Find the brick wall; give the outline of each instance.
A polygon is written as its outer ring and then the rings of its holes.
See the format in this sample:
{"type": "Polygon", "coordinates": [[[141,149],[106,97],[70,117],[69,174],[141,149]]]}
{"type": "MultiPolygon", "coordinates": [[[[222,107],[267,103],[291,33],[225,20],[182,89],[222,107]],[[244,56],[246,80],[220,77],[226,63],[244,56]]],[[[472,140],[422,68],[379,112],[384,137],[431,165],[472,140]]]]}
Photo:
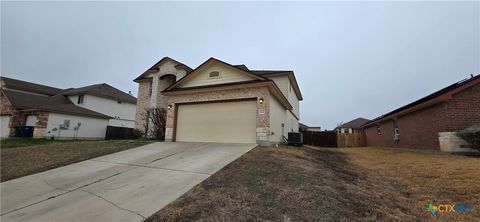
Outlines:
{"type": "Polygon", "coordinates": [[[447,132],[458,131],[466,128],[470,126],[475,123],[480,123],[480,84],[476,85],[466,90],[454,95],[452,99],[442,107],[443,111],[443,116],[441,121],[442,125],[440,130],[443,132],[447,132]]]}
{"type": "Polygon", "coordinates": [[[12,108],[10,103],[6,97],[3,93],[4,92],[0,92],[0,114],[3,115],[12,115],[12,108]]]}
{"type": "Polygon", "coordinates": [[[381,131],[380,135],[377,134],[377,126],[373,125],[365,129],[367,142],[367,146],[390,147],[438,150],[440,149],[439,136],[439,132],[449,132],[461,130],[476,123],[480,123],[480,83],[461,92],[454,95],[452,99],[408,114],[403,116],[397,116],[400,136],[400,141],[393,140],[393,119],[388,119],[380,123],[381,131]]]}

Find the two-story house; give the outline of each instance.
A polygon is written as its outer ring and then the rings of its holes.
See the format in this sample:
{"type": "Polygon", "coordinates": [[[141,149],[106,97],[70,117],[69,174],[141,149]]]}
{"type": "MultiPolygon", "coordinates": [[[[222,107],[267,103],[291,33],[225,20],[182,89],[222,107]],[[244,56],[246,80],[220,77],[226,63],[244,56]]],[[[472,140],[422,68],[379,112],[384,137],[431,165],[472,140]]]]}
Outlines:
{"type": "Polygon", "coordinates": [[[129,127],[133,129],[136,104],[136,98],[107,84],[100,84],[74,89],[61,89],[20,80],[4,77],[0,77],[1,110],[0,129],[1,137],[17,136],[19,128],[23,128],[33,129],[30,135],[36,138],[55,137],[53,138],[68,139],[74,138],[81,139],[101,139],[105,138],[107,126],[129,127]]]}
{"type": "Polygon", "coordinates": [[[143,131],[149,131],[145,112],[152,108],[166,108],[167,112],[165,140],[171,141],[220,142],[243,143],[257,143],[263,145],[283,142],[288,132],[298,132],[299,110],[299,102],[303,99],[293,71],[274,70],[251,70],[244,65],[232,65],[214,58],[209,59],[194,69],[166,56],[134,80],[139,86],[135,127],[143,131]]]}

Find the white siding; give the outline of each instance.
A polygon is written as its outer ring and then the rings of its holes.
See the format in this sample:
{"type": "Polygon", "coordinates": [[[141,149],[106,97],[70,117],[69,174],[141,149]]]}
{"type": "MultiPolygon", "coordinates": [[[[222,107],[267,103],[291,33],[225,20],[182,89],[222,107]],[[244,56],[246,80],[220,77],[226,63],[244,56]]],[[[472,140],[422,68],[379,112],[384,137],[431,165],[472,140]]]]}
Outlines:
{"type": "Polygon", "coordinates": [[[271,78],[279,88],[283,94],[288,100],[292,106],[292,110],[294,114],[298,117],[300,117],[299,112],[299,101],[297,96],[295,92],[287,75],[271,77],[269,77],[271,78]]]}
{"type": "Polygon", "coordinates": [[[84,139],[105,139],[106,128],[108,123],[108,119],[104,119],[89,117],[77,116],[64,114],[50,113],[48,122],[47,127],[47,133],[46,137],[53,135],[57,138],[73,138],[75,133],[74,127],[77,126],[78,122],[81,122],[81,125],[75,138],[84,139]],[[59,125],[64,123],[65,120],[70,120],[70,125],[69,129],[59,129],[59,125]],[[52,130],[57,127],[57,132],[52,130]]]}
{"type": "Polygon", "coordinates": [[[35,126],[37,121],[37,116],[35,115],[29,115],[28,117],[27,115],[26,124],[24,125],[29,126],[35,126]]]}
{"type": "Polygon", "coordinates": [[[84,95],[84,99],[82,104],[77,104],[78,96],[69,96],[69,98],[72,102],[78,106],[92,110],[112,117],[114,118],[108,123],[112,126],[129,127],[134,128],[135,113],[136,109],[136,105],[134,104],[123,102],[120,104],[115,100],[89,95],[84,95]]]}
{"type": "Polygon", "coordinates": [[[0,134],[1,138],[5,138],[9,136],[9,130],[10,132],[9,126],[10,116],[1,116],[0,121],[1,128],[0,129],[0,134]]]}
{"type": "Polygon", "coordinates": [[[226,65],[217,63],[214,63],[204,67],[201,69],[196,71],[192,77],[184,82],[178,87],[188,87],[210,85],[221,84],[225,83],[238,82],[253,80],[254,78],[243,73],[239,70],[226,65]],[[209,73],[214,71],[219,72],[219,77],[213,78],[209,78],[209,73]]]}

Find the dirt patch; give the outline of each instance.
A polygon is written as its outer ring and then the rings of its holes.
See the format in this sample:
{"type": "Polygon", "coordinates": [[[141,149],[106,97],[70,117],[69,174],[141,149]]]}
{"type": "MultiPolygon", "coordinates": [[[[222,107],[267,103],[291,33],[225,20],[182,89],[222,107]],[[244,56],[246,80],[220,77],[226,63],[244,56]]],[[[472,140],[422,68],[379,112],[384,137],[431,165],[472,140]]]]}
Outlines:
{"type": "Polygon", "coordinates": [[[453,213],[432,216],[426,213],[425,207],[430,201],[467,202],[475,206],[479,206],[480,190],[478,182],[480,161],[474,158],[409,152],[394,150],[366,148],[348,149],[336,149],[282,148],[258,147],[232,163],[151,217],[146,221],[190,221],[194,220],[213,221],[256,221],[260,220],[281,221],[416,221],[420,220],[465,221],[479,220],[478,208],[472,214],[459,214],[453,213]],[[453,168],[448,171],[457,172],[455,175],[447,173],[441,168],[446,165],[453,168]]]}

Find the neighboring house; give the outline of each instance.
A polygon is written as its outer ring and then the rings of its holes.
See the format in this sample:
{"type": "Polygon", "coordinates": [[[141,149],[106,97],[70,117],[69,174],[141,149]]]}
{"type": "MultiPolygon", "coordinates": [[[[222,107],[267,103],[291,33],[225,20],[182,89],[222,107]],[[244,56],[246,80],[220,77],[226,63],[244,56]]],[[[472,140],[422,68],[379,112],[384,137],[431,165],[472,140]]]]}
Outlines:
{"type": "Polygon", "coordinates": [[[480,74],[453,84],[421,99],[402,107],[392,111],[369,122],[363,126],[365,131],[367,146],[396,147],[405,148],[439,150],[450,151],[458,151],[462,141],[455,135],[455,132],[466,128],[472,125],[480,122],[480,74]]]}
{"type": "Polygon", "coordinates": [[[74,89],[68,89],[61,93],[68,97],[75,105],[95,111],[112,117],[107,124],[110,126],[134,128],[135,120],[136,102],[136,98],[131,95],[121,91],[107,84],[103,83],[74,89]]]}
{"type": "Polygon", "coordinates": [[[173,59],[165,57],[134,80],[139,85],[136,121],[136,128],[146,132],[150,130],[145,113],[151,108],[167,108],[166,133],[166,141],[230,142],[237,143],[257,143],[263,145],[282,142],[288,132],[298,132],[299,108],[299,102],[303,99],[294,75],[293,71],[251,70],[244,65],[232,65],[214,58],[209,59],[194,69],[173,59]]]}
{"type": "Polygon", "coordinates": [[[321,131],[321,127],[311,127],[301,123],[299,123],[299,131],[302,132],[310,131],[313,132],[319,132],[321,131]]]}
{"type": "Polygon", "coordinates": [[[338,133],[348,134],[351,133],[359,133],[363,132],[363,130],[362,126],[371,120],[363,118],[358,118],[343,124],[335,128],[335,131],[338,133]]]}
{"type": "Polygon", "coordinates": [[[106,129],[108,125],[114,126],[132,124],[135,110],[135,106],[123,104],[123,103],[134,104],[135,98],[112,87],[106,84],[102,84],[76,89],[61,89],[5,77],[0,77],[1,89],[1,137],[15,136],[15,127],[29,126],[33,127],[33,137],[38,138],[52,137],[61,138],[96,139],[101,139],[105,138],[106,129]],[[127,121],[117,118],[112,114],[130,119],[127,121]],[[121,105],[118,101],[122,101],[121,105]]]}

